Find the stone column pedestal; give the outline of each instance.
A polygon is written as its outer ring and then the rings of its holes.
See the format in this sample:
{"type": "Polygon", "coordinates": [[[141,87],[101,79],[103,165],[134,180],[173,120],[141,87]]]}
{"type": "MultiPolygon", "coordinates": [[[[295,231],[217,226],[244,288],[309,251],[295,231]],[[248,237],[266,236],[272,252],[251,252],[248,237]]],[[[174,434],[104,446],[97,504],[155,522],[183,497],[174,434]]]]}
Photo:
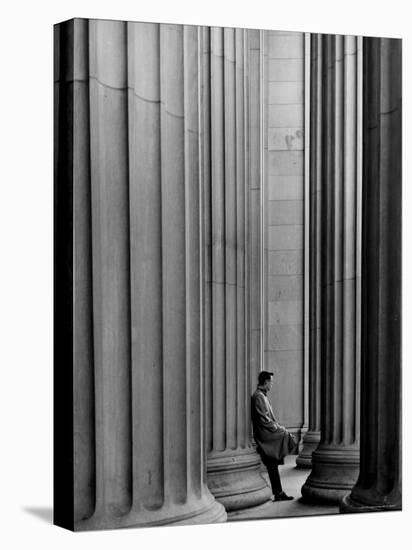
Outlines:
{"type": "Polygon", "coordinates": [[[364,99],[363,238],[362,331],[362,364],[360,474],[355,486],[341,503],[341,512],[368,512],[390,510],[400,510],[402,506],[401,487],[401,247],[402,144],[401,140],[402,82],[401,40],[381,38],[364,38],[364,99]]]}
{"type": "Polygon", "coordinates": [[[260,474],[261,464],[260,458],[253,447],[233,451],[229,450],[208,454],[208,485],[217,500],[224,506],[227,511],[233,511],[253,507],[263,503],[270,499],[271,492],[264,479],[260,474]]]}
{"type": "Polygon", "coordinates": [[[302,448],[299,454],[296,459],[296,466],[300,468],[312,468],[312,455],[318,446],[320,441],[321,437],[320,431],[308,430],[303,437],[303,442],[302,448]]]}

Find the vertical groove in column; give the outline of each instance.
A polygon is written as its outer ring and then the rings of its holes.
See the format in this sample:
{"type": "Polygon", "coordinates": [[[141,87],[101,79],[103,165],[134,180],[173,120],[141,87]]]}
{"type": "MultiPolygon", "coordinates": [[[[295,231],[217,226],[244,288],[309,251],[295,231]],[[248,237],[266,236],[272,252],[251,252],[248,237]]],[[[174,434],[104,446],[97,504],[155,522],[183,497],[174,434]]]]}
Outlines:
{"type": "Polygon", "coordinates": [[[358,36],[357,39],[357,85],[356,89],[357,103],[357,118],[356,133],[357,137],[356,174],[357,185],[356,200],[356,232],[358,236],[358,244],[356,256],[356,321],[358,329],[356,337],[356,351],[355,360],[359,367],[355,381],[356,386],[355,425],[355,433],[357,434],[355,444],[360,446],[360,393],[361,389],[360,385],[361,371],[361,329],[362,325],[361,318],[362,290],[361,292],[362,281],[361,277],[362,269],[362,255],[363,251],[362,232],[362,203],[363,185],[362,181],[363,159],[363,154],[362,150],[363,144],[363,108],[362,104],[363,86],[363,38],[358,36]]]}
{"type": "MultiPolygon", "coordinates": [[[[325,151],[322,161],[323,165],[322,192],[325,200],[322,201],[322,219],[325,220],[322,229],[322,283],[324,287],[324,299],[322,303],[322,318],[325,323],[321,325],[323,345],[322,353],[325,357],[321,360],[329,365],[333,365],[334,353],[334,327],[333,310],[331,315],[330,304],[334,302],[333,268],[333,226],[334,214],[330,187],[333,188],[334,174],[333,168],[334,148],[333,120],[334,114],[334,47],[333,36],[328,35],[324,37],[325,43],[323,50],[323,64],[325,95],[325,109],[326,113],[323,123],[323,129],[326,144],[325,151]],[[323,332],[323,326],[331,327],[328,332],[323,332]]],[[[322,413],[323,422],[321,427],[322,435],[326,442],[330,442],[332,437],[331,427],[334,421],[332,376],[322,378],[322,393],[324,397],[324,411],[328,411],[329,419],[326,418],[326,413],[322,413]]]]}
{"type": "Polygon", "coordinates": [[[219,430],[213,429],[213,450],[222,451],[226,448],[226,372],[225,321],[226,317],[225,296],[225,148],[224,95],[223,28],[211,28],[211,156],[211,173],[212,255],[212,333],[213,347],[212,366],[213,404],[213,427],[220,426],[219,430]]]}
{"type": "Polygon", "coordinates": [[[266,311],[264,306],[265,290],[265,280],[264,275],[266,256],[266,252],[264,247],[265,239],[265,234],[266,214],[264,206],[264,178],[265,156],[265,146],[268,142],[267,133],[265,134],[264,112],[265,100],[264,96],[265,86],[264,77],[265,79],[265,64],[264,60],[265,46],[265,32],[261,29],[259,32],[259,146],[260,160],[259,181],[259,225],[260,233],[259,237],[260,243],[260,260],[259,264],[260,272],[260,286],[259,299],[260,305],[259,309],[260,325],[259,345],[260,349],[260,368],[262,369],[265,362],[264,336],[265,316],[266,311]]]}
{"type": "MultiPolygon", "coordinates": [[[[202,339],[203,345],[201,361],[204,368],[201,374],[205,386],[204,397],[206,401],[204,405],[205,414],[202,426],[206,433],[203,439],[204,445],[202,455],[204,462],[202,466],[202,476],[200,489],[202,496],[209,494],[211,487],[209,483],[209,457],[217,451],[215,443],[219,441],[219,432],[226,426],[214,424],[216,417],[224,418],[225,411],[216,411],[219,402],[216,398],[216,391],[223,390],[216,387],[214,362],[215,358],[215,309],[216,288],[224,284],[216,285],[213,267],[215,251],[213,208],[214,204],[214,190],[216,167],[212,163],[215,138],[213,124],[216,123],[212,102],[212,72],[213,63],[211,59],[212,54],[211,41],[213,37],[213,30],[206,27],[198,27],[198,53],[199,111],[198,115],[199,125],[200,183],[199,208],[201,228],[201,242],[205,243],[202,257],[203,263],[201,267],[201,283],[204,291],[202,295],[203,313],[202,339]]],[[[225,381],[224,372],[221,372],[217,384],[225,381]]],[[[223,81],[218,79],[219,87],[223,81]]],[[[223,189],[224,182],[219,182],[223,189]]],[[[224,361],[220,366],[224,369],[224,361]]],[[[220,95],[220,102],[224,97],[220,95]]]]}
{"type": "Polygon", "coordinates": [[[245,301],[244,297],[245,279],[244,263],[245,259],[244,247],[245,235],[245,153],[244,149],[245,131],[244,108],[244,53],[243,44],[245,31],[241,29],[235,29],[236,51],[235,61],[236,71],[236,198],[236,233],[237,237],[236,254],[236,311],[237,325],[236,344],[237,356],[236,367],[237,385],[236,422],[237,426],[236,435],[236,446],[242,448],[246,446],[246,428],[244,415],[246,382],[245,361],[245,301]]]}
{"type": "Polygon", "coordinates": [[[344,36],[344,43],[344,131],[344,142],[343,146],[344,156],[344,208],[343,263],[343,301],[344,305],[343,316],[343,378],[342,405],[344,422],[342,428],[342,442],[347,445],[355,443],[357,433],[355,420],[356,398],[356,374],[359,369],[351,367],[356,364],[357,329],[356,300],[356,261],[358,246],[356,217],[357,213],[357,155],[358,151],[357,134],[357,49],[356,36],[344,36]]]}
{"type": "Polygon", "coordinates": [[[249,207],[250,203],[249,198],[249,113],[249,44],[248,35],[249,31],[245,28],[243,41],[244,53],[244,74],[243,78],[244,112],[244,173],[245,177],[244,196],[244,208],[245,230],[243,245],[244,245],[244,261],[243,265],[244,273],[244,295],[245,325],[243,335],[245,343],[245,378],[244,399],[246,404],[244,413],[245,431],[245,446],[247,447],[250,443],[251,434],[250,405],[250,380],[251,376],[250,355],[251,344],[250,317],[249,276],[249,266],[248,262],[250,257],[249,240],[249,207]]]}
{"type": "Polygon", "coordinates": [[[200,459],[199,485],[201,494],[207,491],[207,462],[206,458],[207,448],[207,423],[208,405],[205,400],[206,390],[205,374],[207,369],[206,364],[206,345],[205,341],[206,337],[206,303],[208,296],[206,289],[207,284],[205,274],[206,267],[205,232],[205,209],[204,172],[205,168],[204,133],[205,128],[204,123],[204,100],[205,96],[204,89],[205,80],[204,69],[204,27],[197,27],[196,33],[197,45],[197,96],[198,104],[197,113],[198,135],[198,176],[199,210],[198,222],[199,232],[199,265],[200,309],[200,379],[199,377],[201,406],[200,415],[200,423],[201,427],[200,436],[200,442],[201,448],[200,459]]]}
{"type": "Polygon", "coordinates": [[[321,139],[322,109],[321,82],[322,58],[321,39],[319,35],[312,35],[312,54],[314,58],[312,62],[313,66],[311,84],[311,111],[312,121],[310,130],[311,134],[311,162],[310,223],[311,238],[310,249],[310,294],[310,315],[311,331],[310,354],[311,403],[310,416],[311,425],[315,419],[319,402],[315,397],[318,393],[320,398],[320,391],[317,393],[317,376],[319,372],[319,346],[320,342],[319,333],[319,327],[320,317],[318,308],[320,293],[318,286],[320,284],[319,271],[320,264],[319,260],[321,252],[319,238],[320,226],[321,192],[320,194],[321,180],[321,152],[322,144],[321,139]]]}
{"type": "Polygon", "coordinates": [[[236,421],[237,417],[236,406],[237,383],[236,362],[237,364],[236,343],[237,328],[236,305],[237,292],[236,283],[236,249],[237,245],[236,224],[236,109],[235,80],[236,76],[235,65],[235,30],[230,28],[224,28],[224,119],[225,137],[224,148],[225,156],[224,160],[225,170],[225,282],[224,290],[225,294],[225,329],[226,351],[225,359],[226,363],[225,373],[226,379],[226,448],[236,449],[236,421]]]}
{"type": "Polygon", "coordinates": [[[333,192],[334,212],[332,220],[333,228],[333,259],[332,278],[330,282],[334,287],[334,300],[329,305],[333,319],[334,333],[333,374],[331,394],[333,405],[332,443],[336,444],[341,442],[342,420],[342,379],[344,372],[344,366],[342,362],[343,347],[342,342],[343,301],[342,290],[343,286],[342,275],[342,262],[344,233],[343,222],[344,209],[343,194],[343,76],[343,36],[338,35],[333,37],[334,47],[334,57],[332,61],[334,68],[334,155],[333,163],[334,167],[333,192]]]}
{"type": "Polygon", "coordinates": [[[184,86],[183,63],[183,30],[181,26],[173,25],[161,25],[160,32],[161,84],[161,157],[162,211],[163,317],[163,366],[165,391],[163,395],[164,403],[164,467],[165,501],[180,504],[186,500],[187,494],[186,463],[187,456],[186,447],[187,443],[186,424],[186,382],[185,371],[182,367],[186,361],[186,300],[187,296],[185,234],[185,183],[184,160],[184,86]]]}
{"type": "Polygon", "coordinates": [[[128,81],[129,91],[130,213],[132,356],[133,419],[133,496],[135,509],[143,506],[149,510],[159,509],[163,503],[163,405],[162,394],[165,390],[162,369],[163,358],[162,347],[162,279],[161,190],[160,123],[160,45],[158,24],[128,23],[129,68],[128,81]]]}
{"type": "Polygon", "coordinates": [[[94,399],[94,366],[93,343],[92,256],[91,205],[90,157],[89,64],[89,43],[88,20],[74,19],[73,94],[74,107],[73,118],[73,176],[74,196],[73,211],[75,220],[74,241],[74,414],[74,498],[75,522],[89,517],[94,513],[95,503],[96,473],[94,399]]]}
{"type": "Polygon", "coordinates": [[[260,31],[249,30],[249,58],[248,63],[249,91],[249,102],[248,106],[249,114],[248,121],[249,143],[249,171],[248,175],[249,183],[249,223],[248,227],[249,235],[249,276],[250,310],[251,346],[249,359],[251,364],[251,372],[250,387],[255,387],[258,373],[261,369],[261,255],[261,247],[260,182],[261,161],[260,146],[260,31]]]}
{"type": "Polygon", "coordinates": [[[130,383],[130,312],[129,245],[128,140],[126,24],[121,22],[91,21],[90,26],[91,179],[92,183],[93,282],[96,407],[96,514],[103,515],[121,516],[129,510],[131,505],[131,446],[130,383]]]}
{"type": "MultiPolygon", "coordinates": [[[[325,73],[324,79],[326,106],[326,113],[324,124],[325,140],[326,144],[323,162],[325,166],[322,179],[322,193],[324,198],[322,215],[322,245],[324,259],[322,263],[322,282],[325,298],[322,302],[322,318],[325,320],[321,330],[323,343],[322,356],[322,364],[325,360],[332,368],[334,356],[334,326],[333,309],[331,313],[330,304],[334,302],[333,267],[333,242],[334,238],[333,225],[334,215],[333,204],[334,172],[333,168],[334,150],[334,131],[333,127],[335,90],[334,85],[334,47],[333,36],[327,35],[325,39],[323,69],[325,73]],[[324,326],[331,327],[328,333],[324,331],[324,326]]],[[[322,413],[322,424],[321,429],[322,435],[327,443],[331,443],[332,428],[334,421],[333,394],[333,370],[328,377],[323,376],[322,381],[324,385],[322,392],[324,403],[323,411],[327,411],[330,418],[326,419],[326,414],[322,413]]]]}
{"type": "Polygon", "coordinates": [[[267,168],[268,160],[268,125],[269,127],[268,107],[269,97],[268,93],[269,79],[268,62],[269,52],[268,39],[269,31],[260,31],[260,104],[260,111],[261,123],[260,127],[261,159],[260,184],[261,189],[260,196],[260,215],[261,237],[261,309],[260,313],[261,319],[261,369],[271,370],[267,366],[267,355],[269,328],[268,288],[269,268],[268,237],[268,173],[267,168]]]}
{"type": "Polygon", "coordinates": [[[311,205],[310,196],[310,85],[311,63],[311,48],[310,33],[304,33],[304,46],[303,50],[304,56],[304,117],[303,121],[304,127],[303,131],[304,137],[304,194],[303,213],[304,235],[303,270],[303,293],[304,297],[303,302],[303,386],[302,390],[303,398],[303,419],[301,431],[302,435],[306,434],[309,428],[310,391],[309,370],[309,352],[310,330],[309,318],[310,314],[310,279],[309,275],[310,255],[310,203],[311,205]]]}
{"type": "Polygon", "coordinates": [[[210,29],[202,26],[201,60],[202,66],[202,110],[201,114],[202,126],[202,140],[201,144],[202,158],[202,170],[203,208],[202,212],[203,218],[204,244],[204,346],[203,356],[204,358],[205,414],[206,433],[205,444],[208,451],[213,448],[213,416],[214,402],[212,364],[213,359],[212,316],[212,295],[213,291],[212,262],[212,241],[211,176],[211,98],[210,29]]]}
{"type": "Polygon", "coordinates": [[[311,38],[310,53],[311,57],[310,80],[310,118],[309,127],[305,131],[310,131],[309,188],[309,260],[309,333],[308,337],[309,383],[309,423],[308,430],[303,439],[303,447],[297,459],[297,466],[306,468],[312,466],[312,454],[320,440],[321,418],[321,301],[322,292],[321,271],[321,256],[322,246],[321,242],[322,180],[322,97],[322,35],[312,34],[311,38]]]}
{"type": "MultiPolygon", "coordinates": [[[[379,115],[380,90],[381,76],[379,59],[380,53],[380,40],[371,40],[365,39],[364,60],[364,97],[363,101],[364,109],[364,143],[363,147],[364,157],[363,171],[364,193],[362,208],[362,240],[364,244],[362,263],[365,284],[362,284],[362,339],[364,343],[361,349],[362,378],[361,383],[366,390],[363,399],[361,396],[361,418],[368,418],[369,411],[377,412],[379,404],[378,393],[378,372],[370,371],[370,377],[366,376],[366,366],[379,364],[379,348],[376,344],[375,335],[379,333],[380,318],[379,313],[379,286],[375,284],[369,288],[366,284],[371,273],[379,273],[379,254],[369,255],[366,243],[379,243],[379,226],[380,220],[377,214],[379,209],[380,193],[380,185],[376,185],[372,193],[370,182],[380,182],[380,176],[379,115]],[[368,331],[369,323],[364,311],[373,319],[374,331],[368,331]],[[367,219],[375,221],[369,227],[367,224],[367,219]]],[[[378,475],[376,460],[378,453],[378,440],[376,426],[376,419],[372,416],[369,420],[373,423],[375,429],[369,428],[361,431],[361,454],[360,473],[357,486],[361,479],[365,488],[372,488],[378,475]],[[369,461],[364,459],[368,453],[369,461]]]]}
{"type": "Polygon", "coordinates": [[[323,139],[322,135],[323,119],[323,110],[324,100],[322,90],[322,60],[323,56],[322,39],[320,35],[316,35],[315,39],[317,43],[317,54],[316,77],[314,74],[315,85],[317,89],[316,96],[316,119],[314,133],[314,141],[315,149],[312,154],[315,164],[313,176],[314,178],[314,197],[313,211],[314,221],[313,225],[314,229],[313,242],[313,267],[314,289],[313,303],[314,327],[315,333],[313,346],[315,355],[313,359],[314,363],[313,370],[316,372],[313,390],[315,394],[314,404],[316,408],[314,412],[315,422],[315,431],[321,431],[321,355],[322,345],[321,330],[322,308],[321,304],[322,290],[322,266],[321,262],[322,256],[322,179],[322,161],[323,139]]]}
{"type": "Polygon", "coordinates": [[[354,416],[353,420],[355,428],[355,437],[354,444],[360,448],[360,388],[361,366],[361,334],[362,326],[361,317],[362,295],[362,281],[361,277],[362,271],[362,177],[362,143],[363,139],[362,124],[363,111],[362,106],[363,80],[362,37],[357,35],[356,40],[356,140],[356,206],[355,229],[358,240],[355,261],[355,292],[356,298],[355,311],[356,325],[357,327],[355,348],[355,361],[358,367],[354,382],[355,386],[355,399],[354,416]]]}
{"type": "MultiPolygon", "coordinates": [[[[365,84],[369,109],[365,109],[367,120],[365,131],[369,137],[365,152],[365,199],[363,209],[363,216],[365,220],[364,241],[379,242],[381,220],[378,214],[379,210],[381,186],[379,184],[374,193],[370,193],[371,186],[370,181],[380,181],[381,155],[379,129],[379,120],[381,84],[382,79],[380,57],[381,44],[379,40],[371,42],[366,42],[366,59],[365,84]],[[374,86],[367,81],[368,72],[375,70],[374,81],[374,86]],[[368,219],[373,219],[375,223],[369,227],[366,225],[368,218],[368,209],[371,213],[368,219]],[[374,163],[370,160],[376,154],[374,163]]],[[[370,454],[370,465],[363,459],[360,476],[367,488],[372,488],[378,477],[378,469],[377,458],[380,450],[376,427],[375,428],[362,433],[361,446],[362,455],[370,454]]],[[[364,368],[362,384],[370,388],[363,401],[362,416],[367,417],[368,409],[377,412],[379,405],[379,371],[366,378],[366,371],[364,368]]],[[[380,306],[381,290],[376,284],[373,288],[362,288],[365,298],[365,309],[374,321],[376,334],[380,335],[380,306]]],[[[379,346],[375,346],[375,339],[369,331],[366,316],[362,316],[363,330],[363,337],[367,339],[362,354],[362,365],[379,364],[379,346]]],[[[380,274],[379,255],[377,254],[373,257],[368,257],[369,262],[365,268],[365,279],[373,272],[380,274]]]]}
{"type": "MultiPolygon", "coordinates": [[[[388,188],[382,182],[393,175],[387,172],[387,156],[391,146],[387,147],[387,151],[382,150],[381,146],[382,140],[388,137],[385,133],[390,129],[385,127],[386,120],[382,113],[390,111],[393,106],[386,80],[388,75],[387,52],[382,41],[380,41],[378,57],[380,68],[379,90],[377,100],[377,110],[375,114],[378,131],[379,148],[378,187],[376,209],[374,213],[378,221],[376,230],[381,252],[377,254],[377,273],[382,283],[376,293],[378,311],[377,312],[377,332],[379,336],[379,341],[377,357],[377,364],[383,359],[384,363],[395,360],[388,356],[388,344],[385,340],[386,334],[390,333],[390,326],[387,321],[388,305],[386,301],[389,293],[386,278],[389,255],[387,231],[386,225],[389,220],[388,212],[390,211],[391,200],[388,188]]],[[[380,434],[376,437],[377,443],[377,452],[374,458],[377,473],[385,471],[385,475],[377,475],[374,481],[375,487],[378,494],[384,494],[389,492],[388,479],[390,475],[386,468],[394,449],[388,449],[388,428],[392,423],[387,417],[389,410],[380,419],[380,434]]],[[[384,370],[378,368],[376,379],[377,397],[377,406],[375,410],[384,402],[389,389],[392,384],[386,379],[384,370]]]]}
{"type": "Polygon", "coordinates": [[[198,27],[186,25],[183,29],[184,35],[184,142],[185,184],[186,256],[186,338],[187,353],[186,360],[187,394],[187,494],[193,494],[199,497],[201,492],[199,470],[202,466],[202,444],[203,430],[201,410],[204,403],[201,396],[202,386],[199,382],[201,378],[201,328],[200,319],[201,315],[200,272],[200,225],[199,150],[199,114],[198,35],[198,27]]]}

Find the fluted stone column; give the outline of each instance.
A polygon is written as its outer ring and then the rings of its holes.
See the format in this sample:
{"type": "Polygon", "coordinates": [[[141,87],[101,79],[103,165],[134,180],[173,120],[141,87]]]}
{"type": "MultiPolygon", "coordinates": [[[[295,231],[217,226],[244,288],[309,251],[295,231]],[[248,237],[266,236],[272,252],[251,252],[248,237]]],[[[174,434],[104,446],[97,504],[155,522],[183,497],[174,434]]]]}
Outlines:
{"type": "MultiPolygon", "coordinates": [[[[207,488],[203,417],[204,403],[201,312],[200,188],[199,121],[201,74],[200,28],[193,27],[102,21],[76,20],[63,24],[65,42],[59,45],[71,53],[62,57],[73,69],[61,66],[59,86],[63,91],[73,87],[73,105],[62,105],[73,117],[72,157],[64,160],[72,163],[73,180],[57,176],[58,200],[67,200],[62,207],[72,220],[74,345],[73,366],[74,419],[73,470],[74,479],[73,528],[79,530],[178,523],[202,523],[226,520],[226,513],[207,488]]],[[[67,165],[58,162],[58,173],[67,165]]],[[[70,243],[70,225],[66,237],[70,243]]]]}
{"type": "MultiPolygon", "coordinates": [[[[247,320],[247,352],[250,383],[250,387],[253,392],[256,386],[258,373],[264,368],[262,362],[262,332],[264,328],[262,324],[262,264],[263,246],[261,228],[262,218],[262,193],[261,178],[264,167],[262,152],[264,145],[261,141],[262,123],[262,100],[263,92],[262,87],[267,85],[267,79],[264,74],[262,44],[266,33],[262,31],[247,30],[248,50],[246,54],[247,72],[246,76],[248,84],[247,92],[248,96],[245,114],[248,126],[248,131],[246,135],[246,149],[248,153],[246,161],[247,188],[246,192],[247,200],[246,214],[247,224],[247,238],[246,242],[247,258],[246,266],[247,320]]],[[[248,408],[250,418],[249,399],[248,408]]]]}
{"type": "Polygon", "coordinates": [[[249,30],[212,28],[210,32],[210,108],[210,147],[205,152],[210,158],[211,172],[207,174],[206,205],[206,259],[208,266],[206,270],[206,341],[210,344],[205,348],[206,383],[208,389],[207,410],[208,484],[215,497],[225,506],[227,511],[250,507],[270,499],[270,492],[259,472],[260,460],[250,442],[250,402],[249,359],[247,352],[249,348],[248,317],[249,290],[247,273],[250,259],[244,254],[248,236],[247,214],[248,210],[249,165],[250,157],[248,149],[250,126],[257,123],[248,119],[250,90],[249,85],[249,30]]]}
{"type": "Polygon", "coordinates": [[[357,73],[359,50],[356,36],[313,36],[314,50],[322,40],[322,102],[323,106],[322,129],[321,206],[321,322],[320,326],[322,403],[321,408],[321,441],[312,455],[312,471],[302,489],[303,498],[337,502],[355,484],[359,470],[359,360],[357,352],[360,328],[357,314],[359,299],[357,287],[360,274],[357,251],[360,243],[360,237],[358,228],[360,179],[358,174],[359,158],[358,151],[359,139],[358,124],[358,84],[357,73]]]}
{"type": "Polygon", "coordinates": [[[341,507],[341,512],[365,512],[402,509],[401,486],[401,248],[402,119],[402,77],[401,40],[382,38],[364,38],[364,92],[363,97],[364,119],[363,216],[362,295],[361,429],[360,472],[358,479],[350,494],[344,498],[341,507]]]}
{"type": "Polygon", "coordinates": [[[321,300],[322,293],[321,280],[321,218],[322,146],[322,41],[320,36],[315,36],[311,41],[311,47],[310,110],[310,126],[309,191],[309,330],[309,414],[308,429],[303,438],[303,446],[296,460],[296,466],[303,468],[312,468],[312,454],[320,442],[321,426],[321,300]]]}

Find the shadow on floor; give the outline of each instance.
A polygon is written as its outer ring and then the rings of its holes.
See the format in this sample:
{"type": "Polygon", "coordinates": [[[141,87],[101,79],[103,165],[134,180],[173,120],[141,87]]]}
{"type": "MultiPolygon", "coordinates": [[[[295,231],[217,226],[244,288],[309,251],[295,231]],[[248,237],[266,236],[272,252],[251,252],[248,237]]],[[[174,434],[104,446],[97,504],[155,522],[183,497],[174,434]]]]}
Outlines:
{"type": "Polygon", "coordinates": [[[51,507],[24,507],[23,510],[27,513],[32,515],[45,522],[49,524],[53,524],[53,511],[51,507]]]}

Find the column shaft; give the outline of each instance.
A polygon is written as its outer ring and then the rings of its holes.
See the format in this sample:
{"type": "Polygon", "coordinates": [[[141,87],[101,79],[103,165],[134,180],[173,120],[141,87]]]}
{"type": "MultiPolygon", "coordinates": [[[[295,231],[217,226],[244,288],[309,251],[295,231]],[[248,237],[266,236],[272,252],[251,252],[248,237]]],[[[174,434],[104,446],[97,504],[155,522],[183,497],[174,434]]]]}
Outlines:
{"type": "Polygon", "coordinates": [[[250,388],[255,388],[257,377],[262,368],[262,354],[261,297],[261,256],[262,252],[261,217],[261,171],[263,167],[261,161],[261,109],[261,58],[260,31],[251,30],[247,32],[248,42],[248,50],[247,55],[248,101],[246,105],[248,125],[247,147],[248,155],[248,166],[247,212],[248,226],[247,255],[248,285],[247,290],[249,337],[249,351],[248,355],[250,388]]]}
{"type": "Polygon", "coordinates": [[[139,501],[151,510],[162,505],[164,495],[163,448],[163,405],[162,394],[164,387],[162,368],[163,360],[163,348],[158,343],[162,336],[162,268],[161,167],[160,70],[159,41],[160,27],[156,25],[142,25],[138,27],[128,24],[129,54],[129,145],[131,153],[129,170],[130,178],[130,231],[131,265],[140,265],[139,269],[133,269],[131,273],[132,382],[133,386],[133,417],[140,420],[132,426],[133,439],[139,452],[134,455],[133,474],[133,494],[140,497],[133,502],[136,507],[139,501]],[[151,369],[140,366],[151,365],[151,369]]]}
{"type": "Polygon", "coordinates": [[[93,337],[92,256],[91,197],[90,158],[89,153],[90,142],[89,119],[90,115],[89,102],[88,29],[87,21],[82,20],[74,25],[76,37],[83,49],[79,55],[74,56],[73,86],[74,90],[74,112],[79,113],[73,120],[74,127],[73,152],[78,161],[74,166],[73,180],[74,192],[74,209],[78,214],[74,239],[74,259],[75,273],[74,277],[77,282],[78,303],[75,309],[75,360],[74,385],[79,389],[74,394],[74,408],[80,413],[74,416],[74,473],[75,521],[92,514],[95,504],[95,449],[93,443],[95,435],[95,428],[93,420],[95,403],[94,394],[94,372],[88,366],[94,362],[93,337]]]}
{"type": "Polygon", "coordinates": [[[206,483],[206,465],[201,307],[202,299],[202,269],[200,224],[202,165],[200,156],[203,125],[199,116],[204,74],[201,46],[203,29],[184,26],[76,20],[73,25],[74,85],[73,164],[74,184],[73,209],[74,269],[73,274],[74,352],[74,529],[79,530],[178,523],[206,523],[226,520],[225,509],[211,495],[206,483]]]}
{"type": "MultiPolygon", "coordinates": [[[[211,101],[211,168],[210,189],[205,195],[211,208],[211,218],[209,223],[206,216],[206,226],[212,235],[207,238],[211,248],[208,260],[211,265],[205,271],[212,276],[207,283],[210,308],[205,312],[209,320],[205,323],[212,335],[206,338],[213,351],[212,357],[208,352],[207,357],[210,364],[206,384],[209,389],[210,409],[208,432],[208,483],[212,492],[228,511],[249,507],[268,500],[270,492],[259,473],[260,459],[251,445],[249,407],[250,393],[249,362],[246,355],[248,335],[247,309],[250,287],[246,287],[246,269],[250,269],[251,264],[246,264],[245,248],[248,235],[246,228],[246,198],[249,186],[245,176],[249,153],[246,146],[247,141],[246,134],[251,132],[251,120],[246,120],[248,92],[245,62],[246,55],[245,48],[249,32],[241,30],[211,28],[211,49],[210,59],[211,69],[210,93],[211,101]]],[[[253,173],[253,180],[259,179],[259,174],[253,173]]],[[[255,49],[259,54],[259,40],[255,49]]],[[[259,121],[260,113],[258,109],[256,115],[259,121]]],[[[253,117],[254,126],[258,123],[253,117]]]]}
{"type": "Polygon", "coordinates": [[[303,438],[303,447],[296,460],[297,466],[304,468],[312,468],[312,454],[320,442],[321,416],[321,334],[320,330],[321,314],[321,298],[322,294],[321,281],[321,222],[322,140],[322,41],[321,35],[312,35],[311,42],[310,112],[311,119],[310,130],[310,161],[309,202],[309,358],[309,423],[308,430],[303,438]]]}
{"type": "Polygon", "coordinates": [[[236,28],[235,35],[236,44],[235,49],[235,64],[236,76],[235,89],[236,95],[235,99],[236,111],[236,168],[235,173],[236,191],[236,226],[235,230],[236,236],[236,317],[237,321],[236,344],[237,353],[236,358],[237,382],[236,406],[237,446],[244,447],[247,441],[247,427],[250,422],[247,416],[247,404],[249,400],[246,381],[247,377],[246,370],[246,346],[245,342],[246,324],[245,277],[245,241],[246,237],[245,228],[245,199],[246,189],[245,166],[246,162],[245,139],[246,132],[245,115],[245,68],[244,63],[245,49],[244,45],[245,39],[245,32],[236,28]]]}
{"type": "MultiPolygon", "coordinates": [[[[360,244],[357,220],[360,209],[357,200],[360,182],[357,169],[359,138],[357,129],[358,105],[357,61],[359,55],[356,37],[326,36],[322,39],[322,92],[323,114],[321,125],[322,129],[321,188],[321,209],[316,211],[320,216],[320,275],[321,279],[320,316],[320,358],[322,398],[321,409],[321,441],[312,455],[312,472],[302,488],[302,495],[306,498],[337,502],[353,485],[359,472],[359,363],[356,351],[360,328],[356,312],[359,298],[357,291],[357,249],[360,244]]],[[[319,77],[316,71],[312,78],[319,77]]],[[[312,345],[317,345],[314,337],[312,345]]],[[[320,37],[314,37],[316,43],[320,37]]]]}
{"type": "Polygon", "coordinates": [[[226,350],[225,327],[225,234],[224,230],[225,216],[224,174],[225,170],[224,149],[224,90],[223,29],[211,29],[211,150],[211,164],[212,168],[211,183],[211,227],[212,257],[211,262],[212,270],[212,278],[210,282],[212,290],[212,346],[213,354],[212,358],[213,414],[213,426],[221,426],[220,430],[213,429],[213,450],[222,451],[226,448],[226,386],[225,363],[226,350]]]}
{"type": "Polygon", "coordinates": [[[401,509],[401,324],[401,217],[402,149],[401,142],[402,78],[401,40],[381,38],[364,38],[364,88],[363,101],[364,115],[363,216],[362,283],[361,421],[360,474],[350,495],[346,496],[341,504],[341,512],[364,512],[401,509]]]}
{"type": "Polygon", "coordinates": [[[131,462],[132,450],[130,436],[131,424],[130,391],[131,362],[130,357],[130,294],[128,141],[126,22],[93,21],[89,23],[91,172],[92,222],[93,309],[96,412],[96,507],[94,517],[119,516],[126,514],[131,508],[131,462]]]}
{"type": "Polygon", "coordinates": [[[166,501],[184,502],[186,491],[187,431],[181,427],[186,425],[186,373],[181,371],[181,366],[186,364],[187,343],[186,338],[186,278],[185,267],[187,260],[185,246],[185,224],[184,119],[184,105],[183,28],[179,26],[165,25],[160,29],[161,87],[161,157],[162,227],[163,326],[163,345],[164,349],[163,372],[164,387],[163,398],[164,414],[165,492],[166,501]],[[169,422],[173,418],[177,423],[169,422]]]}

